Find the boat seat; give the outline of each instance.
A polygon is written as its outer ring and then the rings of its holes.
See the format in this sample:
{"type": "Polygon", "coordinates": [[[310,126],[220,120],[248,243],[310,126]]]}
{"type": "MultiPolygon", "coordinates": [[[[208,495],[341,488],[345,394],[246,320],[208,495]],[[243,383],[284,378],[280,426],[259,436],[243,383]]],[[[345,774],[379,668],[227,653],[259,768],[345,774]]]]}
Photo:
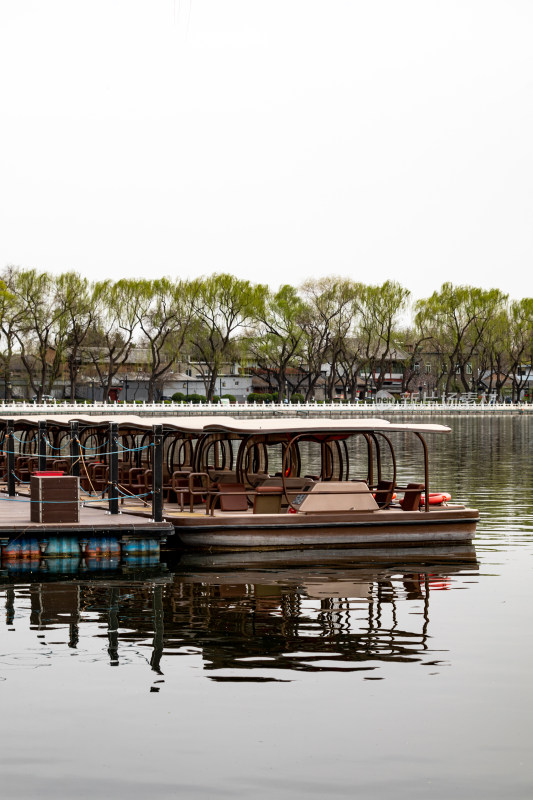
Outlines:
{"type": "Polygon", "coordinates": [[[93,487],[96,492],[103,492],[108,488],[109,474],[109,469],[108,465],[101,463],[96,463],[89,466],[89,475],[93,487]]]}
{"type": "Polygon", "coordinates": [[[214,505],[218,499],[221,511],[248,511],[248,500],[244,484],[240,483],[223,483],[218,490],[224,493],[214,498],[214,505]]]}
{"type": "Polygon", "coordinates": [[[31,468],[31,463],[32,459],[27,457],[17,456],[15,462],[15,470],[16,480],[20,480],[22,482],[27,482],[30,480],[31,468]]]}
{"type": "Polygon", "coordinates": [[[421,496],[425,485],[417,483],[409,483],[406,487],[404,497],[400,503],[401,506],[404,511],[410,511],[419,510],[421,502],[421,496]]]}
{"type": "Polygon", "coordinates": [[[279,486],[261,486],[256,488],[256,493],[254,497],[253,510],[253,514],[279,514],[281,511],[283,488],[279,486]]]}
{"type": "MultiPolygon", "coordinates": [[[[286,477],[285,484],[288,494],[289,500],[293,503],[298,499],[300,499],[300,495],[305,494],[310,491],[315,483],[312,479],[305,477],[286,477]]],[[[258,488],[277,487],[281,488],[282,494],[281,506],[283,510],[289,508],[287,500],[283,493],[283,483],[281,475],[265,479],[260,485],[256,487],[256,492],[258,488]]]]}
{"type": "Polygon", "coordinates": [[[144,485],[144,490],[143,494],[145,495],[143,499],[151,503],[153,494],[153,469],[148,469],[144,471],[143,477],[144,485]]]}
{"type": "Polygon", "coordinates": [[[394,483],[391,481],[379,481],[375,489],[374,498],[379,508],[388,507],[392,501],[394,490],[394,483]]]}
{"type": "Polygon", "coordinates": [[[132,467],[129,472],[129,481],[126,489],[134,496],[144,494],[145,488],[145,483],[144,478],[145,468],[141,467],[132,467]]]}
{"type": "Polygon", "coordinates": [[[220,470],[208,469],[207,472],[211,481],[221,484],[235,483],[236,479],[236,471],[232,470],[220,470]]]}
{"type": "Polygon", "coordinates": [[[171,488],[176,497],[176,502],[180,505],[181,511],[186,504],[190,504],[191,498],[189,490],[189,479],[187,474],[184,474],[184,469],[179,471],[175,471],[172,475],[171,484],[171,488]]]}

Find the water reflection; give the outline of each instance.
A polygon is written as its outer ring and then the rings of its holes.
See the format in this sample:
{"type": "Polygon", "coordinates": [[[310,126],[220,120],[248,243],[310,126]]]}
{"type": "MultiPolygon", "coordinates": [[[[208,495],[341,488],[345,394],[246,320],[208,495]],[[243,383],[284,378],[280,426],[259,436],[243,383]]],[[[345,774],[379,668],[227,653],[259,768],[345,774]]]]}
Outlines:
{"type": "Polygon", "coordinates": [[[158,676],[174,668],[174,657],[196,655],[209,678],[216,681],[257,681],[290,679],[300,672],[362,671],[370,679],[383,662],[413,662],[436,663],[431,654],[441,646],[431,636],[431,604],[433,594],[465,586],[464,579],[478,573],[474,547],[461,545],[450,552],[447,548],[239,554],[211,556],[187,554],[168,570],[163,565],[148,567],[115,566],[111,575],[101,570],[71,577],[46,570],[29,583],[26,575],[11,572],[2,578],[6,625],[9,629],[25,627],[47,641],[46,664],[64,649],[91,651],[91,658],[117,666],[141,659],[158,676]],[[101,643],[96,651],[90,641],[101,643]],[[46,634],[53,632],[53,643],[46,634]]]}

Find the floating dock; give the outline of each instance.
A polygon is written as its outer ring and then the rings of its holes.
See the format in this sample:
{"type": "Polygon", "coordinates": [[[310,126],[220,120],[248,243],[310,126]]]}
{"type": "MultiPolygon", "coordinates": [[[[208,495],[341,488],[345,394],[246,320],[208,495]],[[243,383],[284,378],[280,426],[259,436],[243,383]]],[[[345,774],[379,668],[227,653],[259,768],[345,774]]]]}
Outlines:
{"type": "Polygon", "coordinates": [[[170,522],[155,522],[148,518],[121,513],[112,515],[104,509],[80,506],[79,522],[46,524],[30,522],[30,499],[24,496],[9,497],[0,492],[0,555],[2,559],[21,558],[40,556],[59,557],[106,555],[118,556],[131,555],[159,554],[160,546],[175,530],[170,522]]]}

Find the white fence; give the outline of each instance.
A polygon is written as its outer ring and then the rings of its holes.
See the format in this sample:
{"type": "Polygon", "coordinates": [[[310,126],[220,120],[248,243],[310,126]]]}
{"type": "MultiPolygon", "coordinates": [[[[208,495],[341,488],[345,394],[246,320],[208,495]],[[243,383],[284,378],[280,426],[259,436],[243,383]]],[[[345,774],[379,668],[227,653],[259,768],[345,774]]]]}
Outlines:
{"type": "Polygon", "coordinates": [[[259,404],[255,403],[207,404],[199,404],[180,402],[149,403],[144,401],[140,403],[90,403],[63,401],[53,401],[44,403],[28,402],[7,403],[3,400],[0,405],[0,414],[23,416],[37,414],[51,415],[58,414],[98,414],[103,415],[116,414],[165,415],[199,414],[248,415],[253,416],[264,415],[332,415],[347,416],[352,415],[408,413],[526,413],[533,413],[533,404],[525,403],[499,403],[493,399],[480,401],[466,395],[447,398],[446,402],[430,399],[417,400],[406,398],[399,402],[392,401],[341,403],[281,403],[259,404]]]}

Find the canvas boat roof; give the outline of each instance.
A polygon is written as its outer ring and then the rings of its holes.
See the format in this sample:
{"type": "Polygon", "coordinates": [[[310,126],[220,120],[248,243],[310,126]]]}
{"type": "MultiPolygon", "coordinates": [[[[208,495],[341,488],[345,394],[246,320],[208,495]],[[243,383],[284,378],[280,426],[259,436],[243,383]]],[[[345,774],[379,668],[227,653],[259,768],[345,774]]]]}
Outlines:
{"type": "Polygon", "coordinates": [[[62,428],[68,427],[73,420],[86,426],[100,427],[115,422],[119,428],[124,427],[141,431],[150,431],[154,425],[162,425],[165,430],[174,430],[194,434],[223,432],[246,435],[276,433],[323,433],[390,432],[449,433],[451,429],[447,426],[439,424],[403,423],[392,423],[381,418],[356,419],[286,418],[235,419],[231,417],[213,416],[180,416],[150,417],[134,415],[115,415],[111,416],[91,415],[30,415],[26,416],[0,416],[0,421],[4,423],[10,422],[27,427],[32,427],[43,421],[50,427],[62,428]]]}

